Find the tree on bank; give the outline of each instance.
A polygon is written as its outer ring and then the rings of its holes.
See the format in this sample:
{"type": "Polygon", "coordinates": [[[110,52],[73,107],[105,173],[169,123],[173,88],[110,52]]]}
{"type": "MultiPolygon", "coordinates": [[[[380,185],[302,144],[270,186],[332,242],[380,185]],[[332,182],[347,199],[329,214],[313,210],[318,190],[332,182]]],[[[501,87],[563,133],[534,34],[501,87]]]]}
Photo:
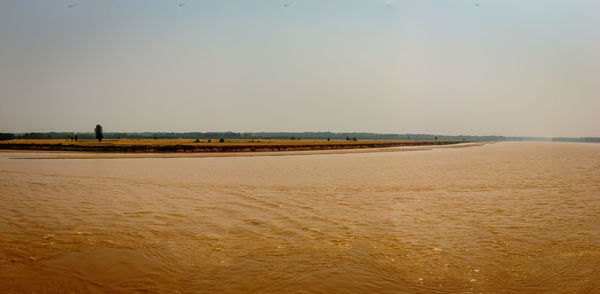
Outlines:
{"type": "Polygon", "coordinates": [[[94,129],[96,139],[100,142],[102,141],[103,137],[103,130],[101,125],[97,124],[95,128],[94,129]]]}

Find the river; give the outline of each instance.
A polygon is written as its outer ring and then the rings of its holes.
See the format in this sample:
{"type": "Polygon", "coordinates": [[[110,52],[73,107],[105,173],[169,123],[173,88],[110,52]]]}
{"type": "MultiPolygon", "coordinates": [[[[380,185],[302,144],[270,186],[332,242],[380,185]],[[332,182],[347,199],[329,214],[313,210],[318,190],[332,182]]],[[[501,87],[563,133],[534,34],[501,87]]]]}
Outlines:
{"type": "Polygon", "coordinates": [[[0,293],[341,293],[548,292],[600,293],[600,144],[509,142],[462,148],[436,148],[424,151],[205,158],[149,158],[45,159],[53,153],[0,153],[0,293]]]}

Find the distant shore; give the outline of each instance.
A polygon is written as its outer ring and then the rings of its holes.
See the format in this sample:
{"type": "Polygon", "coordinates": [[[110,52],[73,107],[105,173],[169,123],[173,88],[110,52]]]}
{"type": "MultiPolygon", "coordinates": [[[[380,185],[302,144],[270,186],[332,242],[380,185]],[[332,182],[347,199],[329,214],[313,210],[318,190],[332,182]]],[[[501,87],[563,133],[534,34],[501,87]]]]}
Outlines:
{"type": "Polygon", "coordinates": [[[138,140],[127,139],[117,140],[104,140],[100,142],[93,140],[83,140],[75,141],[55,139],[15,139],[17,140],[0,141],[0,150],[9,150],[14,151],[18,150],[41,151],[78,152],[123,153],[210,153],[255,152],[303,151],[318,150],[337,150],[415,146],[446,145],[464,143],[463,141],[421,140],[360,140],[356,141],[338,140],[228,140],[221,142],[217,140],[201,140],[197,141],[188,139],[160,139],[154,140],[150,139],[138,140]]]}

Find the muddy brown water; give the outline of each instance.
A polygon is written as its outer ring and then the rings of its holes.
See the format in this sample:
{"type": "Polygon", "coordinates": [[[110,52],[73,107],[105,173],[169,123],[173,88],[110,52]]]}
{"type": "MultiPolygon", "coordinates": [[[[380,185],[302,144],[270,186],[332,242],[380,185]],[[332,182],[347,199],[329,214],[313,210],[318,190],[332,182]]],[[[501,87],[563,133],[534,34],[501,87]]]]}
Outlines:
{"type": "Polygon", "coordinates": [[[42,159],[49,154],[0,152],[0,293],[372,293],[517,292],[600,293],[600,144],[566,143],[497,143],[467,148],[443,148],[421,151],[273,156],[194,158],[42,159]]]}

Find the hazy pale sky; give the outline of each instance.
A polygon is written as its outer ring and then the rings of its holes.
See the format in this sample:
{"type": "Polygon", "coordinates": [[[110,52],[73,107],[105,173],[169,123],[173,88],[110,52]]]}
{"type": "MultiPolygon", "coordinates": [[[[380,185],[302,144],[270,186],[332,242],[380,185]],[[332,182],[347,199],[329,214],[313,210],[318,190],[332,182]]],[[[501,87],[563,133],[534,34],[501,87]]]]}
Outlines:
{"type": "Polygon", "coordinates": [[[91,131],[97,122],[107,131],[349,131],[524,136],[600,136],[600,1],[596,0],[383,0],[256,0],[179,0],[0,0],[0,132],[65,131],[91,131]]]}

